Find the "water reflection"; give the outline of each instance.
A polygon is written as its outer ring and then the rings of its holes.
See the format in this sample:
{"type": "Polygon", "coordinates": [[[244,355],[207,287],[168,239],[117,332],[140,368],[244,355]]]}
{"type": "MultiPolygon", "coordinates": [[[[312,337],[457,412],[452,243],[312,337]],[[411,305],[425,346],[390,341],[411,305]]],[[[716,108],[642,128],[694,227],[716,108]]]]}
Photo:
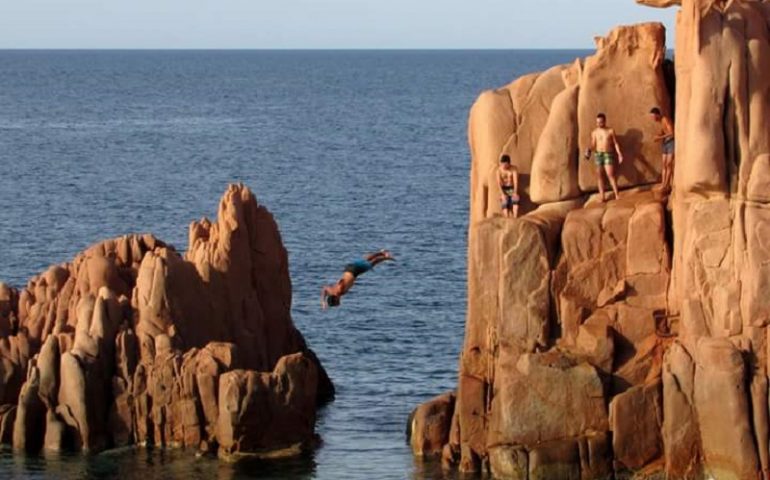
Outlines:
{"type": "MultiPolygon", "coordinates": [[[[461,478],[456,471],[446,471],[442,469],[441,463],[440,459],[423,459],[415,458],[413,467],[414,469],[410,478],[412,480],[457,480],[461,478]]],[[[473,478],[467,475],[462,477],[465,480],[470,480],[473,478]]]]}
{"type": "Polygon", "coordinates": [[[86,455],[63,453],[59,454],[31,455],[16,454],[6,449],[0,452],[0,470],[5,478],[41,479],[95,479],[147,480],[153,478],[176,478],[191,480],[213,478],[227,480],[249,478],[293,480],[315,479],[316,464],[313,453],[291,459],[269,460],[248,459],[231,464],[210,456],[199,457],[191,450],[172,450],[133,448],[127,448],[108,451],[97,455],[86,455]]]}
{"type": "MultiPolygon", "coordinates": [[[[99,480],[103,479],[146,480],[157,478],[167,478],[189,480],[208,479],[231,480],[254,478],[269,480],[300,480],[332,477],[337,479],[355,476],[355,472],[366,467],[353,462],[336,472],[326,471],[324,475],[318,475],[315,454],[309,453],[298,458],[274,460],[249,459],[233,463],[221,461],[211,456],[198,457],[192,450],[172,450],[133,448],[122,448],[91,456],[72,453],[33,455],[16,454],[7,448],[0,451],[0,470],[2,478],[25,479],[99,480]]],[[[399,465],[392,465],[392,476],[387,475],[380,478],[403,478],[413,480],[470,480],[467,476],[460,477],[456,472],[444,472],[439,459],[414,459],[411,472],[399,473],[399,465]]]]}

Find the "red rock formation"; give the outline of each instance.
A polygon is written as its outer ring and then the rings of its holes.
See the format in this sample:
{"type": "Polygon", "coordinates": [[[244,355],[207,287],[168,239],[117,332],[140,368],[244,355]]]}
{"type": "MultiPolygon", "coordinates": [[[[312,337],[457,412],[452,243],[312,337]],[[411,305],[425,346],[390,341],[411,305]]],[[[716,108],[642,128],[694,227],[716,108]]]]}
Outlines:
{"type": "Polygon", "coordinates": [[[650,23],[629,27],[618,27],[606,38],[597,38],[597,53],[590,57],[577,60],[572,64],[555,67],[545,72],[527,75],[498,90],[484,92],[472,107],[469,120],[469,141],[473,161],[471,169],[471,224],[499,213],[499,190],[495,175],[501,153],[508,154],[522,176],[523,199],[522,212],[532,211],[539,204],[579,198],[582,193],[596,190],[593,162],[579,161],[581,154],[588,146],[597,114],[602,111],[608,115],[609,124],[615,128],[626,159],[618,172],[619,185],[625,187],[655,183],[659,180],[661,164],[658,144],[652,139],[657,133],[656,127],[646,119],[651,105],[658,105],[667,112],[670,101],[663,70],[665,55],[665,30],[661,24],[650,23]]]}
{"type": "Polygon", "coordinates": [[[68,263],[53,267],[31,280],[20,293],[0,284],[0,398],[0,440],[27,451],[73,449],[91,452],[131,444],[192,447],[210,451],[218,445],[223,456],[260,454],[313,443],[316,405],[333,397],[333,387],[317,359],[294,326],[290,316],[291,294],[287,257],[276,223],[245,186],[231,186],[221,201],[217,223],[204,220],[191,224],[189,249],[184,257],[152,236],[129,236],[96,244],[68,263]]]}
{"type": "Polygon", "coordinates": [[[309,358],[301,354],[281,357],[272,374],[241,370],[230,371],[222,376],[219,383],[219,410],[216,437],[222,453],[228,455],[275,450],[280,447],[290,452],[302,448],[314,435],[316,394],[318,379],[317,367],[309,358]]]}
{"type": "Polygon", "coordinates": [[[449,392],[435,398],[417,408],[411,417],[407,429],[407,435],[415,456],[422,457],[441,454],[444,447],[449,442],[449,435],[456,399],[454,393],[449,392]]]}
{"type": "MultiPolygon", "coordinates": [[[[453,421],[430,438],[448,438],[443,450],[444,463],[464,471],[488,471],[498,478],[620,478],[630,471],[670,478],[770,479],[770,416],[768,406],[768,326],[770,322],[769,226],[770,129],[770,1],[638,0],[652,6],[682,5],[677,20],[676,71],[676,151],[675,194],[669,199],[643,185],[658,181],[659,157],[645,113],[654,105],[669,107],[663,69],[663,30],[654,24],[620,28],[598,43],[598,54],[582,62],[523,77],[502,90],[481,95],[470,117],[471,187],[467,323],[453,421]],[[587,164],[577,158],[597,110],[605,110],[631,157],[620,184],[626,187],[621,200],[603,204],[587,200],[593,183],[587,164]],[[528,214],[509,222],[496,216],[496,185],[490,179],[500,153],[510,153],[522,172],[530,173],[528,214]]],[[[411,433],[424,439],[425,430],[411,433]]]]}

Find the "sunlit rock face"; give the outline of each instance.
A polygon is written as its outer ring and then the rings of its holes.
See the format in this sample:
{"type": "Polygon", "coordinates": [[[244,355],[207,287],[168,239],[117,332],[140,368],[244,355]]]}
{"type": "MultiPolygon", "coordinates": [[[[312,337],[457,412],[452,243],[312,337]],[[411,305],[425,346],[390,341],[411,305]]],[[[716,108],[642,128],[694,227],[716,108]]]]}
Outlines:
{"type": "Polygon", "coordinates": [[[606,478],[632,472],[641,477],[665,473],[670,478],[768,479],[768,330],[770,315],[770,128],[770,1],[643,0],[648,6],[679,7],[674,68],[666,64],[663,28],[655,23],[620,28],[598,41],[595,56],[519,79],[502,89],[482,94],[470,114],[471,198],[468,262],[468,313],[453,419],[436,438],[447,438],[441,454],[446,467],[489,472],[496,478],[606,478]],[[621,200],[602,203],[590,196],[595,187],[592,164],[581,159],[595,115],[602,110],[617,133],[627,161],[620,167],[621,200]],[[675,116],[677,141],[674,189],[670,197],[651,187],[660,178],[660,146],[652,139],[660,130],[645,115],[654,105],[675,116]],[[509,153],[524,177],[524,216],[514,221],[499,217],[495,166],[501,153],[509,153]]]}
{"type": "Polygon", "coordinates": [[[58,265],[31,279],[20,292],[0,284],[0,381],[0,440],[27,452],[69,450],[92,452],[131,444],[187,447],[218,452],[226,457],[281,452],[295,453],[314,443],[316,405],[333,397],[334,389],[319,362],[290,318],[291,294],[287,255],[274,219],[245,186],[233,184],[221,198],[217,222],[205,219],[191,224],[188,249],[184,256],[152,235],[133,235],[97,243],[68,263],[58,265]]]}

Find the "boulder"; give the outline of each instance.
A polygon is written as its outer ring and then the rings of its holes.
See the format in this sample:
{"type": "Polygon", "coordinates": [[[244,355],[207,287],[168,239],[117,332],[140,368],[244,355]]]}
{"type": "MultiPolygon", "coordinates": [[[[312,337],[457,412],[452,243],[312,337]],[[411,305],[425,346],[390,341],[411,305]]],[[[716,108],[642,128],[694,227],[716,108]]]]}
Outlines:
{"type": "Polygon", "coordinates": [[[663,427],[662,431],[665,454],[665,467],[667,474],[674,478],[693,479],[701,477],[700,465],[701,459],[700,434],[695,406],[694,391],[695,364],[691,356],[680,343],[674,343],[666,352],[662,378],[663,384],[663,427]]]}
{"type": "Polygon", "coordinates": [[[469,468],[478,463],[472,459],[486,454],[486,413],[489,409],[488,386],[494,383],[494,377],[511,375],[521,353],[548,345],[551,311],[549,285],[550,272],[556,256],[556,248],[564,219],[569,211],[581,205],[575,202],[563,202],[540,208],[514,221],[497,218],[489,219],[471,226],[469,250],[469,300],[465,342],[461,359],[461,371],[457,394],[458,429],[462,432],[461,463],[469,468]],[[496,359],[493,354],[494,349],[500,349],[496,359]]]}
{"type": "Polygon", "coordinates": [[[56,337],[49,336],[43,346],[39,355],[37,362],[38,369],[40,373],[39,390],[39,396],[49,411],[55,409],[57,403],[57,399],[59,388],[59,362],[60,358],[59,343],[56,337]]]}
{"type": "Polygon", "coordinates": [[[620,201],[597,205],[593,204],[570,212],[565,221],[561,241],[563,252],[557,266],[551,288],[558,302],[558,312],[565,344],[574,344],[582,324],[597,310],[615,303],[652,310],[666,310],[667,282],[670,270],[670,255],[666,241],[666,226],[663,207],[659,198],[650,191],[627,195],[620,201]]]}
{"type": "Polygon", "coordinates": [[[530,445],[566,438],[576,438],[591,432],[604,432],[608,430],[608,423],[603,384],[595,368],[587,363],[578,363],[556,350],[541,354],[525,354],[520,357],[513,374],[495,379],[487,444],[530,445]]]}
{"type": "Polygon", "coordinates": [[[586,436],[575,439],[557,440],[538,444],[528,449],[518,446],[493,446],[489,452],[489,466],[494,478],[509,479],[557,479],[597,480],[611,478],[613,474],[610,443],[607,434],[601,433],[586,436]]]}
{"type": "Polygon", "coordinates": [[[760,468],[752,431],[750,401],[745,381],[746,377],[745,365],[741,352],[727,339],[718,339],[703,338],[698,342],[694,384],[694,401],[700,432],[704,463],[707,470],[718,476],[733,476],[737,478],[749,478],[754,476],[760,468]]]}
{"type": "Polygon", "coordinates": [[[489,451],[489,459],[490,467],[493,477],[497,478],[513,480],[527,480],[529,475],[529,459],[528,452],[524,449],[520,447],[510,446],[493,446],[489,451]]]}
{"type": "MultiPolygon", "coordinates": [[[[578,141],[578,107],[579,85],[575,84],[564,89],[553,100],[548,118],[544,126],[533,156],[530,189],[531,200],[538,204],[551,203],[576,198],[581,195],[578,183],[579,146],[578,141]]],[[[574,69],[581,72],[582,66],[578,60],[574,69]]]]}
{"type": "Polygon", "coordinates": [[[43,445],[44,450],[51,452],[58,452],[67,447],[66,443],[67,439],[67,428],[65,424],[58,416],[55,412],[49,409],[46,413],[45,422],[45,433],[43,445]]]}
{"type": "Polygon", "coordinates": [[[231,458],[246,455],[258,455],[278,450],[282,453],[293,454],[306,448],[314,441],[315,408],[318,373],[314,363],[302,354],[298,353],[281,358],[271,374],[244,370],[233,370],[221,376],[219,384],[219,411],[216,434],[220,457],[231,458]]]}
{"type": "Polygon", "coordinates": [[[412,413],[408,427],[408,434],[411,447],[414,455],[420,457],[434,456],[441,455],[444,445],[448,444],[450,431],[455,405],[455,396],[453,392],[449,392],[433,399],[417,407],[412,413]]]}
{"type": "Polygon", "coordinates": [[[19,294],[17,290],[9,286],[4,283],[0,282],[0,336],[7,336],[12,334],[18,327],[18,308],[19,294]]]}
{"type": "Polygon", "coordinates": [[[528,478],[531,480],[546,480],[556,478],[567,480],[581,480],[581,474],[580,451],[578,442],[571,440],[559,440],[540,444],[533,448],[529,453],[529,474],[528,478]]]}
{"type": "Polygon", "coordinates": [[[30,453],[38,453],[42,447],[45,430],[45,421],[46,409],[39,396],[39,371],[33,366],[29,371],[28,377],[21,390],[17,407],[15,411],[15,418],[13,430],[13,446],[14,450],[30,453]]]}
{"type": "Polygon", "coordinates": [[[636,386],[613,398],[610,404],[610,429],[613,433],[612,444],[615,459],[626,468],[633,471],[641,469],[649,463],[660,457],[663,452],[663,444],[661,434],[663,417],[661,389],[662,385],[659,380],[646,385],[636,386]]]}
{"type": "Polygon", "coordinates": [[[13,445],[14,428],[17,406],[9,404],[0,405],[0,444],[11,446],[13,445]]]}

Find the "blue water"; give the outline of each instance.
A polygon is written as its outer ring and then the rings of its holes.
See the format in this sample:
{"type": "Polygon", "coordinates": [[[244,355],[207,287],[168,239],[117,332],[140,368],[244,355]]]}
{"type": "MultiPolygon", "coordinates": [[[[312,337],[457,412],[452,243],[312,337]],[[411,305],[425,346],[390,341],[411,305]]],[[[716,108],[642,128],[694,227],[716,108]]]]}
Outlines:
{"type": "Polygon", "coordinates": [[[19,286],[49,265],[67,260],[95,241],[134,232],[150,232],[184,250],[189,222],[202,216],[213,217],[228,182],[245,182],[277,217],[288,250],[294,290],[293,318],[337,385],[337,399],[320,413],[317,429],[324,443],[313,455],[292,461],[228,465],[187,452],[116,451],[88,458],[77,456],[23,458],[0,452],[0,475],[21,478],[274,478],[365,479],[442,478],[437,465],[415,463],[403,437],[407,416],[418,403],[455,387],[458,357],[462,342],[466,294],[465,275],[469,164],[466,136],[468,108],[483,89],[504,85],[519,75],[573,60],[586,52],[563,51],[0,51],[0,280],[19,286]],[[317,304],[321,284],[333,281],[346,262],[380,247],[392,250],[399,260],[364,276],[338,310],[321,312],[317,304]]]}

